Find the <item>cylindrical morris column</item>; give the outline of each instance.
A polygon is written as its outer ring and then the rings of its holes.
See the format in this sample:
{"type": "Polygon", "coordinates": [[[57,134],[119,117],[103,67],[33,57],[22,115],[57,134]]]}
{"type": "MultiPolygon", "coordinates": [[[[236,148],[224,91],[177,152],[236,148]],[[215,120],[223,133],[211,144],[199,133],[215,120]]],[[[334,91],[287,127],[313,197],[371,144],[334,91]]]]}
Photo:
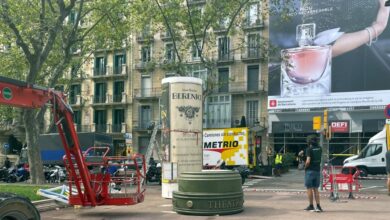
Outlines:
{"type": "Polygon", "coordinates": [[[202,106],[202,79],[191,77],[170,77],[162,80],[162,96],[160,102],[162,138],[162,147],[164,154],[162,172],[162,197],[167,198],[172,198],[172,192],[178,190],[177,178],[184,172],[198,172],[202,170],[202,119],[203,115],[202,106]]]}

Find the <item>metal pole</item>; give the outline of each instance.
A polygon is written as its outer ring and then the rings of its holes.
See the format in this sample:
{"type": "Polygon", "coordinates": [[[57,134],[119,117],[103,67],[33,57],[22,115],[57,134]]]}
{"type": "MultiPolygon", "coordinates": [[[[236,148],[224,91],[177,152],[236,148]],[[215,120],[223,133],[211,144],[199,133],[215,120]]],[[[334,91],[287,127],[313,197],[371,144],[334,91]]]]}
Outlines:
{"type": "Polygon", "coordinates": [[[324,144],[323,146],[324,140],[323,129],[321,129],[320,132],[320,145],[322,149],[322,158],[320,166],[320,189],[322,192],[323,188],[323,175],[322,171],[324,166],[324,157],[325,159],[324,152],[325,154],[324,148],[324,144]]]}
{"type": "Polygon", "coordinates": [[[323,123],[321,127],[320,134],[320,145],[322,149],[322,156],[320,170],[320,186],[321,192],[323,189],[323,175],[322,171],[324,166],[324,162],[327,161],[328,163],[329,159],[329,144],[328,146],[324,146],[324,132],[327,132],[328,126],[328,110],[325,108],[323,112],[323,123]]]}

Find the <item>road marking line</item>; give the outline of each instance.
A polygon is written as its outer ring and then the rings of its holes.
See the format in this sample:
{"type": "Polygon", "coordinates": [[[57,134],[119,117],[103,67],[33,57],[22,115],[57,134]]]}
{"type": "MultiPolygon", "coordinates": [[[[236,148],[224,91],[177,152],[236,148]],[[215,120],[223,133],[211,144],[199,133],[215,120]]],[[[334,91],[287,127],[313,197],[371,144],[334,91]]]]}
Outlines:
{"type": "Polygon", "coordinates": [[[160,212],[171,214],[176,214],[176,212],[172,211],[162,211],[160,212]]]}
{"type": "Polygon", "coordinates": [[[172,204],[162,204],[164,205],[159,205],[162,207],[172,207],[172,204]]]}
{"type": "Polygon", "coordinates": [[[362,188],[359,190],[363,190],[370,189],[384,187],[382,186],[371,186],[369,187],[362,188]]]}

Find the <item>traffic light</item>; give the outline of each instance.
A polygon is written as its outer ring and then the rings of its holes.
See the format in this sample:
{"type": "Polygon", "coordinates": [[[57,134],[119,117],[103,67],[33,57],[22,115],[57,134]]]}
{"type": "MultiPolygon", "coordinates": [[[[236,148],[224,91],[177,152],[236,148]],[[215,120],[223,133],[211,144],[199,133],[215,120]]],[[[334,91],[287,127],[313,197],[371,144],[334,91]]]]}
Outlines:
{"type": "Polygon", "coordinates": [[[323,121],[324,121],[323,125],[324,129],[327,129],[328,127],[328,111],[329,110],[325,109],[323,115],[324,113],[323,118],[324,118],[323,121]]]}
{"type": "Polygon", "coordinates": [[[332,130],[330,126],[329,125],[326,129],[325,136],[327,140],[330,140],[332,137],[332,130]]]}
{"type": "Polygon", "coordinates": [[[313,130],[317,130],[317,131],[321,130],[321,116],[316,116],[314,117],[313,118],[313,130]]]}

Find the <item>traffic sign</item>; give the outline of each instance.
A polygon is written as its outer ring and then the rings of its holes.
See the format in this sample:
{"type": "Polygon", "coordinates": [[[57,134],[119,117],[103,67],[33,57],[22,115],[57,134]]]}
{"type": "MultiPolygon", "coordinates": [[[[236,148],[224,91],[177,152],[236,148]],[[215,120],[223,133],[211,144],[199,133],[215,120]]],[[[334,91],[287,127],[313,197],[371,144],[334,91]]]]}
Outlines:
{"type": "Polygon", "coordinates": [[[9,144],[8,143],[4,143],[3,147],[6,149],[9,149],[9,144]]]}
{"type": "Polygon", "coordinates": [[[388,104],[385,108],[384,113],[386,118],[390,119],[390,104],[388,104]]]}

